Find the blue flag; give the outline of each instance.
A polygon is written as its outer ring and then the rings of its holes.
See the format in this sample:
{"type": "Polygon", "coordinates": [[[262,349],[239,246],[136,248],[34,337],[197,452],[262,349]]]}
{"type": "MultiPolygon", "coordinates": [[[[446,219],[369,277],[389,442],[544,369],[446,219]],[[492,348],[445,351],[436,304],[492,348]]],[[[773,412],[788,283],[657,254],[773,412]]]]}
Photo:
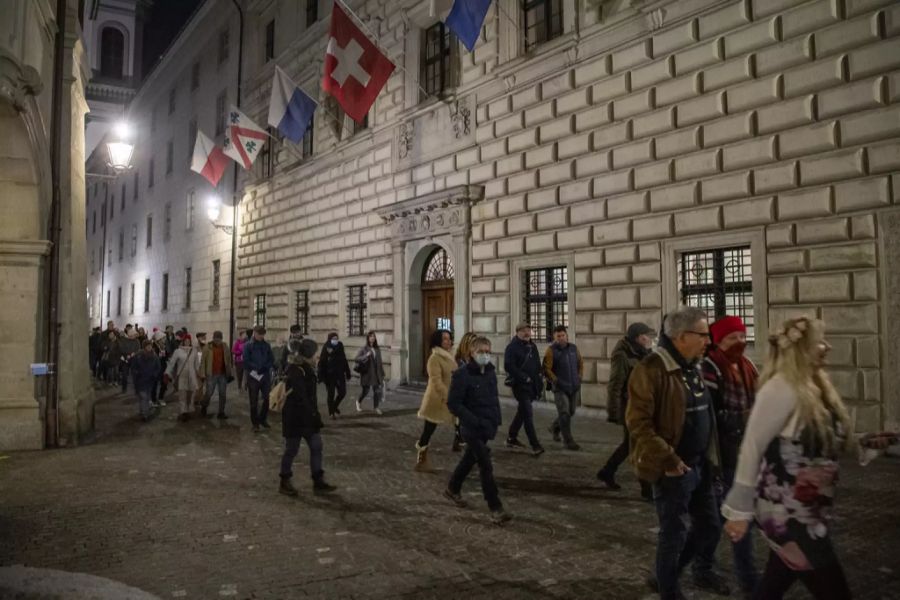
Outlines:
{"type": "Polygon", "coordinates": [[[456,35],[470,51],[473,51],[492,0],[455,0],[445,23],[456,35]]]}
{"type": "Polygon", "coordinates": [[[300,143],[311,121],[317,104],[298,87],[285,72],[276,66],[269,108],[268,123],[274,127],[286,137],[296,144],[300,143]]]}

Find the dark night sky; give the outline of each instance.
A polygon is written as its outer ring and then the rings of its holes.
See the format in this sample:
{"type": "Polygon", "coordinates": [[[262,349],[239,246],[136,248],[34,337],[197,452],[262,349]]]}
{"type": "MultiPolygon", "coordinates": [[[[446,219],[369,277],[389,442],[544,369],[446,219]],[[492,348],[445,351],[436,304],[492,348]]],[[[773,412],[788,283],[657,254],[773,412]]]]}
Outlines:
{"type": "Polygon", "coordinates": [[[146,76],[167,48],[175,36],[194,11],[204,0],[154,0],[145,24],[144,35],[143,62],[142,72],[146,76]]]}

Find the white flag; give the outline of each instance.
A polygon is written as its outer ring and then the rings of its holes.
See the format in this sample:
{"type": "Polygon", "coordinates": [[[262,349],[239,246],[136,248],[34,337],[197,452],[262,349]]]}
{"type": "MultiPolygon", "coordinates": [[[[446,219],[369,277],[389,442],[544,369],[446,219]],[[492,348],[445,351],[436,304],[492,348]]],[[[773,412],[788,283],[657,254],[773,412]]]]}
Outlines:
{"type": "Polygon", "coordinates": [[[236,108],[232,106],[229,112],[224,147],[224,153],[249,171],[267,138],[267,133],[236,108]]]}

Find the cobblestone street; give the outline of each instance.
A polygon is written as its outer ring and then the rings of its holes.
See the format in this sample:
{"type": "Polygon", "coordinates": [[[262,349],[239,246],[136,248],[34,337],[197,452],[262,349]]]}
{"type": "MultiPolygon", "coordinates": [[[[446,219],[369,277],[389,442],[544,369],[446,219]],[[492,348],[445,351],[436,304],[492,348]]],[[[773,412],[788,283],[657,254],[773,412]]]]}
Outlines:
{"type": "MultiPolygon", "coordinates": [[[[492,598],[650,598],[643,581],[652,563],[656,522],[650,506],[639,500],[636,482],[628,469],[621,471],[622,492],[605,491],[593,475],[620,438],[620,429],[594,416],[576,418],[576,438],[584,448],[583,452],[563,452],[546,431],[553,412],[537,410],[538,432],[549,452],[539,459],[503,448],[502,439],[494,441],[495,468],[502,498],[515,520],[501,528],[490,524],[475,472],[464,490],[473,508],[460,511],[439,495],[458,456],[450,452],[451,430],[440,428],[432,444],[438,475],[414,474],[414,444],[422,423],[415,416],[419,397],[406,393],[390,393],[382,418],[369,411],[357,416],[351,399],[344,400],[344,417],[323,429],[327,478],[340,489],[331,496],[314,496],[307,477],[305,445],[295,466],[295,483],[302,492],[296,500],[276,493],[278,462],[281,450],[280,417],[272,414],[273,430],[257,436],[251,432],[244,397],[238,400],[231,388],[230,420],[177,423],[175,406],[169,404],[153,422],[140,424],[132,396],[107,394],[97,405],[97,440],[90,445],[58,451],[8,453],[0,463],[0,564],[65,570],[102,576],[165,598],[492,598]]],[[[864,470],[847,460],[839,493],[837,542],[857,598],[900,598],[900,508],[897,459],[880,459],[864,470]]],[[[730,550],[720,545],[723,570],[730,564],[730,550]]],[[[689,598],[709,598],[685,585],[689,598]]],[[[795,588],[793,597],[805,598],[805,592],[795,588]]],[[[506,424],[513,414],[504,406],[506,424]]]]}

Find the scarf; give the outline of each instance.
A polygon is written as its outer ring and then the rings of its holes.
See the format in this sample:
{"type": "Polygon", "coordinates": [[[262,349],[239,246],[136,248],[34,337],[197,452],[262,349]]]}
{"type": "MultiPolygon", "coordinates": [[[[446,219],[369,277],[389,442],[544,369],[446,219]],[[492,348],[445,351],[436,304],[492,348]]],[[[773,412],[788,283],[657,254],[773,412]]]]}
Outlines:
{"type": "Polygon", "coordinates": [[[713,346],[708,349],[707,356],[709,360],[715,364],[721,374],[722,380],[722,389],[719,390],[723,405],[720,408],[729,412],[744,414],[751,409],[755,398],[756,383],[758,376],[756,369],[746,356],[741,356],[737,363],[732,363],[718,347],[713,346]]]}

